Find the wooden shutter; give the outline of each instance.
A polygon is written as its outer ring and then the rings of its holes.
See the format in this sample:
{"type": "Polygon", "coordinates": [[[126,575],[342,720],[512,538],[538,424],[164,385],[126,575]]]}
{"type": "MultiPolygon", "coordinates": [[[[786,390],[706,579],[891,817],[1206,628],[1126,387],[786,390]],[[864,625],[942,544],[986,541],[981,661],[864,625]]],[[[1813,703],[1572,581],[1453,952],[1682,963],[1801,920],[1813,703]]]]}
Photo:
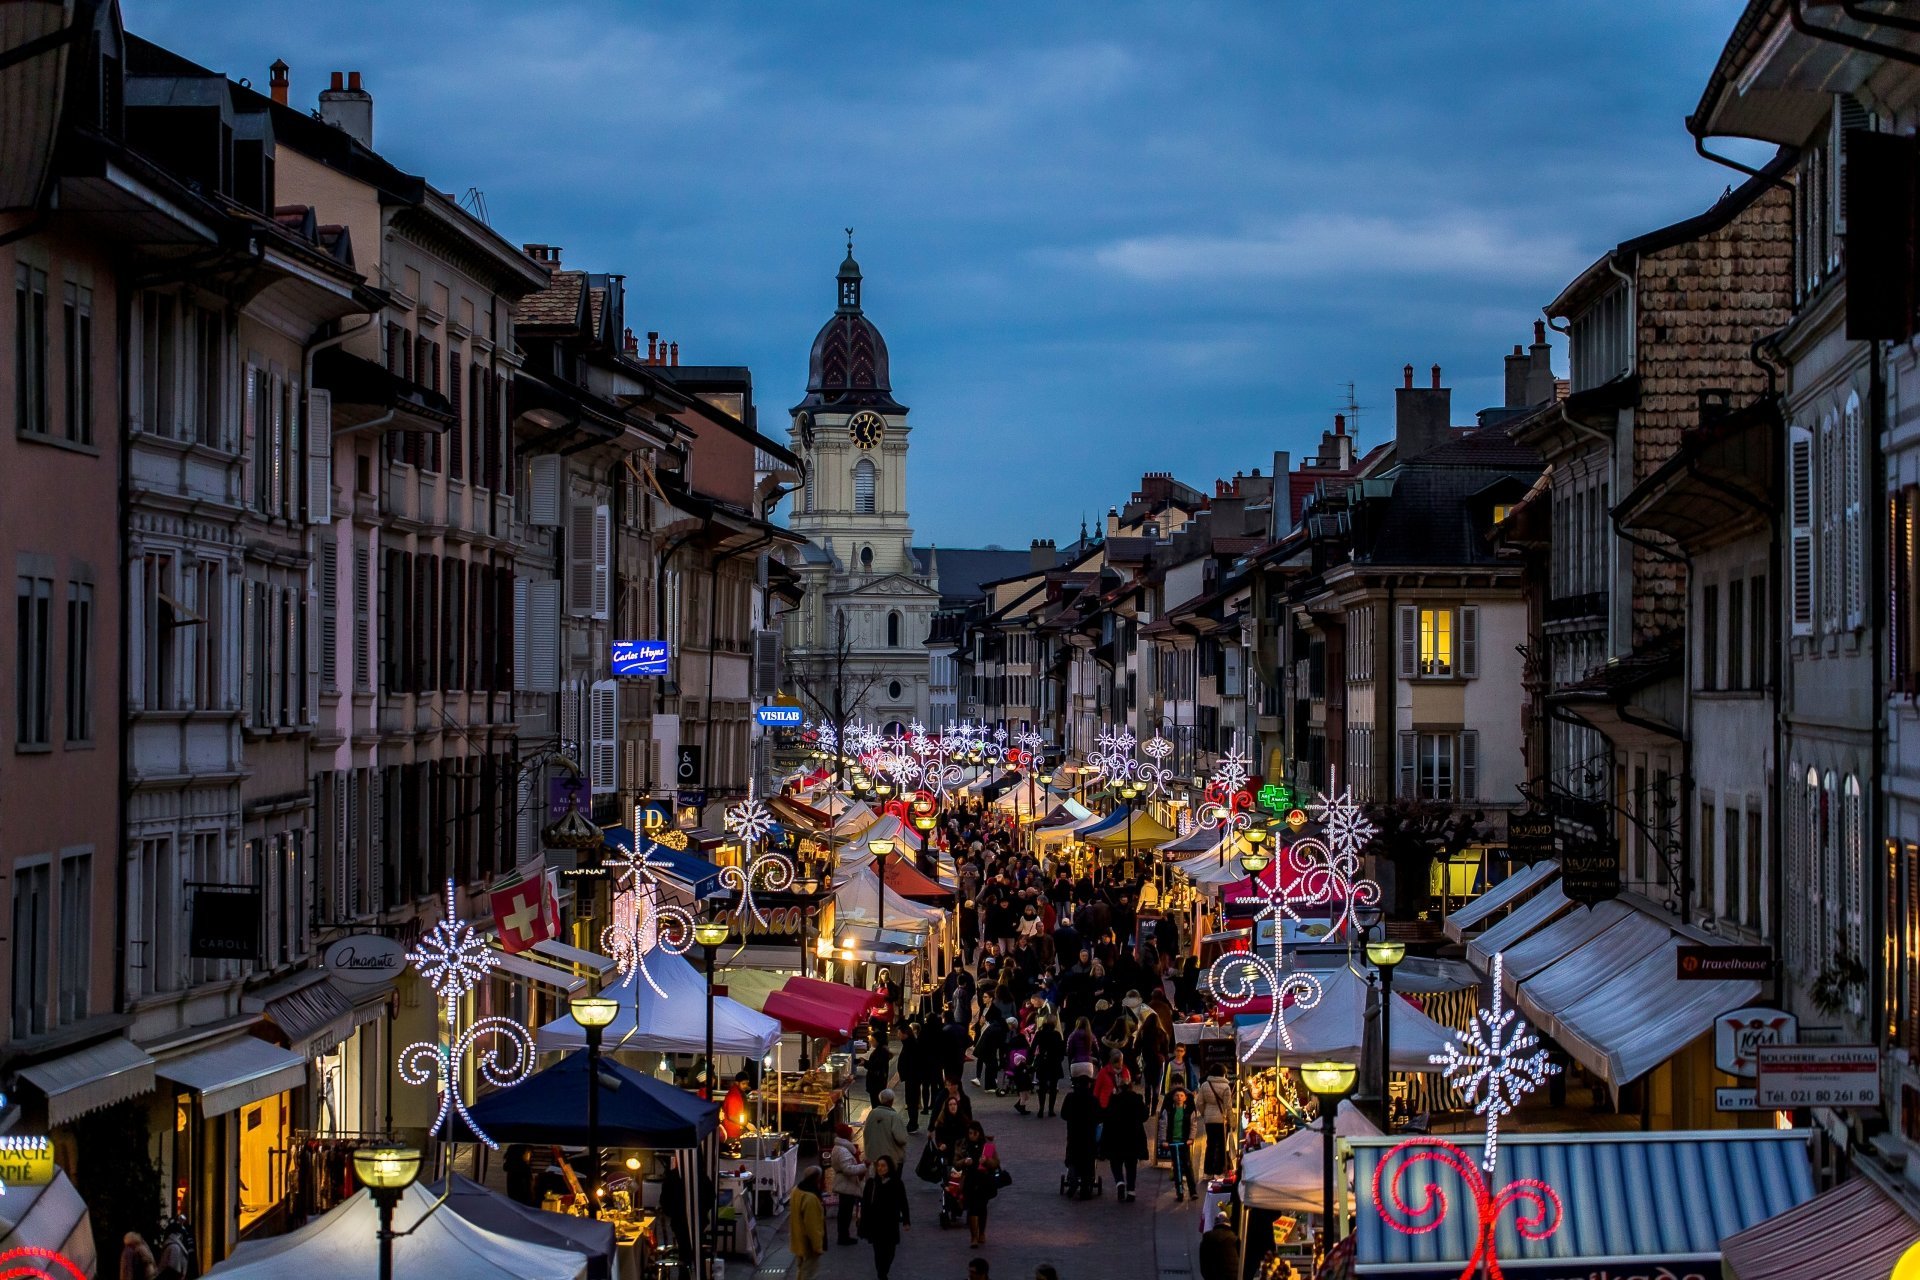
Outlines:
{"type": "Polygon", "coordinates": [[[286,404],[281,379],[271,378],[269,391],[271,431],[270,442],[267,446],[269,454],[269,494],[265,509],[274,514],[286,514],[286,500],[289,488],[288,484],[286,448],[286,404]]]}
{"type": "Polygon", "coordinates": [[[308,391],[307,405],[309,465],[308,470],[308,509],[312,523],[326,525],[332,523],[332,416],[331,393],[325,389],[313,388],[308,391]]]}
{"type": "Polygon", "coordinates": [[[1470,678],[1478,676],[1478,607],[1466,605],[1458,610],[1458,617],[1460,656],[1460,675],[1470,678]]]}
{"type": "Polygon", "coordinates": [[[1399,676],[1403,679],[1414,679],[1418,672],[1419,618],[1416,606],[1399,606],[1399,676]]]}
{"type": "Polygon", "coordinates": [[[557,455],[543,454],[532,457],[529,461],[530,485],[528,499],[529,523],[536,526],[557,527],[562,523],[562,461],[557,455]]]}
{"type": "Polygon", "coordinates": [[[619,790],[618,759],[618,685],[613,679],[594,682],[589,691],[589,781],[592,794],[614,793],[619,790]]]}
{"type": "Polygon", "coordinates": [[[1417,735],[1412,732],[1400,732],[1398,736],[1398,751],[1397,764],[1399,777],[1398,794],[1401,798],[1413,798],[1416,794],[1416,778],[1415,765],[1417,745],[1417,735]]]}
{"type": "Polygon", "coordinates": [[[1458,798],[1462,801],[1476,801],[1480,799],[1478,772],[1478,731],[1466,730],[1459,735],[1459,785],[1458,798]]]}
{"type": "Polygon", "coordinates": [[[354,552],[352,622],[353,627],[352,652],[354,686],[356,690],[364,690],[370,687],[369,589],[370,583],[370,552],[366,546],[356,546],[354,552]]]}
{"type": "Polygon", "coordinates": [[[584,616],[592,614],[594,600],[595,536],[595,507],[585,503],[574,503],[569,509],[566,537],[566,608],[569,615],[584,616]]]}
{"type": "Polygon", "coordinates": [[[450,365],[447,390],[454,421],[447,436],[448,474],[452,479],[461,479],[464,473],[463,458],[465,434],[465,419],[463,413],[464,368],[460,350],[456,346],[449,354],[450,365]]]}
{"type": "Polygon", "coordinates": [[[607,619],[610,607],[611,537],[611,515],[609,505],[599,505],[592,508],[591,615],[597,619],[607,619]]]}
{"type": "Polygon", "coordinates": [[[584,756],[589,745],[580,727],[581,691],[578,680],[569,679],[560,686],[558,702],[559,706],[559,720],[557,736],[564,742],[570,743],[578,756],[584,756]]]}
{"type": "Polygon", "coordinates": [[[1791,520],[1791,626],[1793,636],[1811,635],[1813,614],[1814,569],[1812,515],[1812,434],[1804,427],[1794,427],[1790,434],[1789,512],[1791,520]]]}
{"type": "Polygon", "coordinates": [[[513,650],[516,678],[514,684],[515,689],[525,691],[528,687],[527,681],[531,671],[530,661],[530,592],[532,584],[528,578],[515,576],[513,587],[513,596],[515,620],[513,632],[513,650]]]}
{"type": "Polygon", "coordinates": [[[368,856],[368,906],[370,911],[377,913],[385,908],[386,791],[384,770],[376,768],[369,770],[369,816],[370,836],[368,856]]]}
{"type": "Polygon", "coordinates": [[[241,589],[242,599],[242,701],[243,723],[253,725],[258,723],[260,709],[257,704],[255,680],[256,641],[260,620],[257,616],[257,605],[254,585],[249,581],[243,581],[241,589]]]}
{"type": "Polygon", "coordinates": [[[242,489],[240,505],[244,508],[255,507],[257,455],[260,428],[257,422],[257,386],[261,373],[256,367],[249,365],[245,373],[244,397],[242,403],[242,489]]]}
{"type": "Polygon", "coordinates": [[[558,663],[560,600],[560,584],[556,579],[532,582],[528,599],[528,652],[526,689],[536,692],[552,692],[558,685],[558,663]]]}
{"type": "Polygon", "coordinates": [[[1841,456],[1841,484],[1843,504],[1840,521],[1844,538],[1843,556],[1845,561],[1844,600],[1845,625],[1849,629],[1859,629],[1865,623],[1865,561],[1863,487],[1862,474],[1867,464],[1861,438],[1859,401],[1856,397],[1849,399],[1843,414],[1840,444],[1841,456]]]}
{"type": "Polygon", "coordinates": [[[338,547],[330,532],[318,535],[318,608],[317,612],[319,675],[322,687],[329,691],[337,690],[338,547]]]}
{"type": "Polygon", "coordinates": [[[779,691],[779,684],[781,653],[781,636],[777,630],[760,630],[753,633],[752,697],[760,698],[771,697],[779,691]]]}

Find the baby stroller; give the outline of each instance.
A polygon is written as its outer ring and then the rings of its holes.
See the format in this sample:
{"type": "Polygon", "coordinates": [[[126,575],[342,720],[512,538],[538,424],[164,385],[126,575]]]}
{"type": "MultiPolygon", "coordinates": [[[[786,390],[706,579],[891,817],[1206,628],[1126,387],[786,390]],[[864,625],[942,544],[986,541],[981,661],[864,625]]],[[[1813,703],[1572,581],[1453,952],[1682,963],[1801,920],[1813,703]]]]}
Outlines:
{"type": "Polygon", "coordinates": [[[1080,1191],[1082,1183],[1086,1185],[1085,1197],[1100,1197],[1103,1193],[1103,1183],[1095,1165],[1077,1173],[1070,1163],[1061,1176],[1059,1193],[1062,1197],[1081,1198],[1080,1191]]]}
{"type": "Polygon", "coordinates": [[[961,1169],[949,1167],[942,1188],[941,1204],[938,1213],[938,1223],[942,1229],[963,1224],[967,1218],[962,1196],[963,1186],[963,1173],[961,1169]]]}

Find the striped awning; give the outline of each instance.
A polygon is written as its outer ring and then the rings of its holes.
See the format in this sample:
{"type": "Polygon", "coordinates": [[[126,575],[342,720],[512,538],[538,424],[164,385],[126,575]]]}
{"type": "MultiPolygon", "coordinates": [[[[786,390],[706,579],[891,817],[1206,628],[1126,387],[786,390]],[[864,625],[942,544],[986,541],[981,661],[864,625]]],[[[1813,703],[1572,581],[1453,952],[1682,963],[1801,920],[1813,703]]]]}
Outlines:
{"type": "Polygon", "coordinates": [[[115,1037],[59,1057],[19,1068],[16,1074],[42,1092],[47,1099],[48,1125],[58,1127],[86,1114],[152,1092],[155,1086],[154,1059],[127,1039],[115,1037]]]}
{"type": "Polygon", "coordinates": [[[1573,905],[1563,892],[1560,882],[1555,880],[1541,889],[1504,918],[1468,943],[1467,956],[1469,962],[1482,972],[1490,971],[1493,956],[1534,933],[1573,905]]]}
{"type": "MultiPolygon", "coordinates": [[[[1657,1133],[1501,1133],[1497,1186],[1534,1178],[1553,1188],[1562,1206],[1558,1229],[1541,1241],[1521,1239],[1512,1210],[1503,1214],[1497,1226],[1497,1255],[1509,1275],[1585,1276],[1604,1267],[1612,1276],[1655,1274],[1662,1265],[1678,1275],[1721,1259],[1721,1240],[1811,1200],[1814,1191],[1807,1130],[1718,1130],[1657,1133]]],[[[1421,1206],[1432,1188],[1445,1196],[1449,1211],[1433,1230],[1411,1235],[1387,1223],[1370,1199],[1376,1169],[1404,1136],[1348,1139],[1360,1201],[1355,1216],[1355,1276],[1458,1277],[1474,1252],[1477,1218],[1458,1174],[1438,1160],[1408,1162],[1404,1154],[1391,1160],[1382,1178],[1383,1197],[1396,1186],[1401,1205],[1421,1206]]],[[[1474,1137],[1461,1135],[1472,1159],[1479,1155],[1474,1137]]]]}
{"type": "Polygon", "coordinates": [[[1889,1196],[1871,1181],[1856,1178],[1771,1218],[1722,1239],[1724,1271],[1736,1280],[1792,1280],[1807,1275],[1815,1259],[1820,1280],[1886,1280],[1899,1257],[1920,1240],[1920,1225],[1889,1196]],[[1835,1242],[1844,1242],[1844,1248],[1834,1248],[1835,1242]]]}
{"type": "Polygon", "coordinates": [[[1448,916],[1443,923],[1443,932],[1455,942],[1463,942],[1466,931],[1485,920],[1495,912],[1519,900],[1559,871],[1559,863],[1551,861],[1544,861],[1522,869],[1448,916]]]}

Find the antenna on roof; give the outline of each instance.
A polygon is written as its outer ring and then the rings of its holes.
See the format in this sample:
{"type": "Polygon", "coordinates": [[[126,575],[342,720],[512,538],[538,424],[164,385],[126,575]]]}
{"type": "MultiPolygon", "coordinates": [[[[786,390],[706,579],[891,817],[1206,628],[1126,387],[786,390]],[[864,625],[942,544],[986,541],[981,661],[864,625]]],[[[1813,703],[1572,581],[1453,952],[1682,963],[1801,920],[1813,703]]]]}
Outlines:
{"type": "Polygon", "coordinates": [[[1346,392],[1345,404],[1336,407],[1345,414],[1348,434],[1352,437],[1356,458],[1360,452],[1359,424],[1361,411],[1364,406],[1359,404],[1356,397],[1356,384],[1351,380],[1344,384],[1346,392]]]}
{"type": "Polygon", "coordinates": [[[484,193],[476,186],[470,186],[458,202],[459,206],[486,224],[490,225],[484,193]]]}

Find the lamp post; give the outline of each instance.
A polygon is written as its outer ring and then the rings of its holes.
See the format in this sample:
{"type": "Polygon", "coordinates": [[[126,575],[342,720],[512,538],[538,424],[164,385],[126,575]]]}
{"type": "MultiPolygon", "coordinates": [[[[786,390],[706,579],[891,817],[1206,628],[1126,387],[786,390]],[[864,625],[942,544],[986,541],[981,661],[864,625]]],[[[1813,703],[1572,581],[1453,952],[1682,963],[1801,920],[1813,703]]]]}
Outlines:
{"type": "Polygon", "coordinates": [[[1120,795],[1127,809],[1126,828],[1127,856],[1129,869],[1131,871],[1134,858],[1134,852],[1131,835],[1131,828],[1135,801],[1141,793],[1141,786],[1130,781],[1123,784],[1120,789],[1120,795]]]}
{"type": "Polygon", "coordinates": [[[884,930],[885,925],[884,910],[884,897],[885,893],[884,872],[886,861],[894,851],[895,843],[891,838],[882,837],[869,840],[868,847],[875,860],[874,867],[878,883],[877,890],[877,918],[880,930],[884,930]]]}
{"type": "Polygon", "coordinates": [[[599,1185],[601,1174],[601,1155],[599,1142],[599,1068],[603,1031],[617,1016],[619,1005],[614,999],[598,995],[573,998],[569,1003],[570,1014],[585,1033],[588,1052],[588,1216],[596,1216],[599,1208],[599,1185]]]}
{"type": "Polygon", "coordinates": [[[417,1180],[422,1160],[422,1153],[416,1148],[384,1147],[356,1150],[353,1156],[355,1173],[361,1183],[367,1187],[379,1210],[378,1246],[379,1280],[393,1280],[392,1241],[394,1212],[406,1189],[417,1180]]]}
{"type": "MultiPolygon", "coordinates": [[[[1391,1069],[1390,1049],[1392,982],[1394,968],[1405,959],[1406,947],[1404,942],[1389,940],[1383,937],[1380,941],[1369,941],[1365,948],[1367,957],[1380,972],[1382,981],[1380,1036],[1381,1088],[1380,1110],[1382,1132],[1392,1132],[1390,1073],[1391,1069]]],[[[1380,925],[1384,936],[1385,923],[1383,918],[1380,925]]]]}
{"type": "Polygon", "coordinates": [[[1299,1069],[1304,1083],[1319,1103],[1325,1140],[1323,1154],[1323,1207],[1322,1258],[1339,1239],[1339,1223],[1336,1217],[1334,1160],[1335,1138],[1335,1119],[1340,1102],[1352,1092],[1357,1072],[1356,1063],[1341,1061],[1306,1062],[1299,1069]]]}
{"type": "Polygon", "coordinates": [[[706,1077],[705,1097],[711,1101],[715,1079],[713,1060],[713,990],[717,950],[728,940],[729,927],[725,920],[703,920],[694,926],[695,941],[703,948],[707,989],[705,1029],[706,1077]]]}

